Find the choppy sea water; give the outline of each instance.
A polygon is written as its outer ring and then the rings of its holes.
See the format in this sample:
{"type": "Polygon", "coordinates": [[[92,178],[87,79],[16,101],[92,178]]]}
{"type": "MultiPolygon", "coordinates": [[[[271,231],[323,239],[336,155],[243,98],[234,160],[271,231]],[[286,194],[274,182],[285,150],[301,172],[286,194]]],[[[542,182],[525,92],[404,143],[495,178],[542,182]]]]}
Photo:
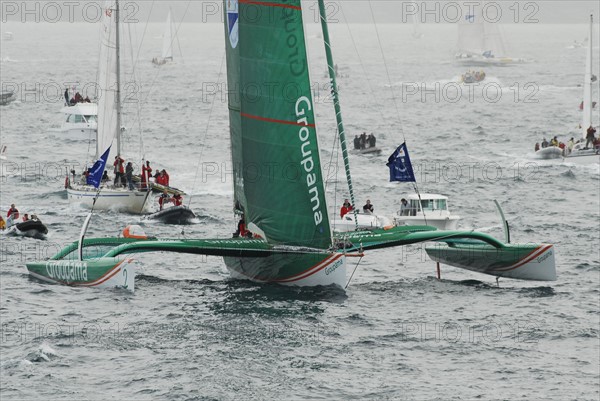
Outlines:
{"type": "MultiPolygon", "coordinates": [[[[170,254],[140,255],[135,293],[51,286],[28,278],[24,263],[49,256],[76,237],[87,212],[68,204],[63,187],[65,168],[82,165],[94,148],[87,138],[68,138],[45,131],[60,124],[61,93],[55,83],[79,82],[80,88],[95,80],[98,50],[96,25],[86,24],[13,24],[14,41],[2,43],[2,84],[18,84],[20,100],[0,109],[1,142],[8,146],[8,160],[2,163],[1,210],[15,202],[22,212],[37,213],[51,229],[47,241],[2,237],[2,267],[0,271],[1,336],[0,395],[6,399],[306,399],[598,399],[600,266],[598,225],[600,192],[598,167],[532,160],[533,143],[551,135],[576,136],[585,49],[566,49],[585,34],[585,26],[544,25],[522,28],[508,37],[515,54],[536,60],[522,66],[485,68],[494,85],[469,97],[465,87],[456,101],[456,85],[447,85],[468,68],[453,61],[454,27],[424,27],[425,37],[414,41],[405,27],[378,25],[387,72],[373,25],[332,25],[333,52],[340,69],[341,100],[348,134],[375,132],[384,154],[372,157],[350,155],[358,203],[371,198],[377,212],[391,215],[411,186],[389,183],[385,160],[405,135],[423,192],[448,194],[452,210],[463,217],[459,227],[503,236],[492,200],[499,199],[511,225],[513,242],[549,242],[556,245],[558,282],[548,283],[501,280],[443,266],[441,282],[434,278],[436,268],[419,246],[368,252],[346,292],[333,288],[298,289],[230,280],[220,258],[170,254]]],[[[160,52],[162,24],[151,24],[143,39],[136,71],[143,86],[131,98],[141,102],[141,139],[133,121],[124,144],[130,160],[139,160],[141,142],[145,157],[170,172],[172,182],[192,195],[192,208],[200,215],[198,224],[184,228],[142,223],[149,234],[173,238],[229,237],[234,228],[228,137],[223,36],[221,25],[183,25],[179,34],[183,56],[173,64],[156,69],[149,61],[160,52]]],[[[309,29],[311,66],[330,206],[334,214],[347,192],[334,137],[335,122],[325,78],[324,53],[315,27],[309,29]]],[[[110,212],[95,214],[88,236],[115,236],[126,224],[140,222],[138,217],[110,212]]]]}

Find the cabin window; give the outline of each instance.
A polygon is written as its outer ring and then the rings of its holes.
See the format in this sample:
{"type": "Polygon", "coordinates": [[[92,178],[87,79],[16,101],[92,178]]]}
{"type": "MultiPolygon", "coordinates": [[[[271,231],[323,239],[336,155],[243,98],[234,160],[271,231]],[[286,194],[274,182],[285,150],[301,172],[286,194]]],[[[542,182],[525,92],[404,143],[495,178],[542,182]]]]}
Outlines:
{"type": "Polygon", "coordinates": [[[81,123],[85,122],[82,115],[74,114],[70,114],[67,120],[67,122],[72,123],[81,123]]]}
{"type": "Polygon", "coordinates": [[[437,209],[440,210],[447,210],[447,208],[446,199],[440,199],[438,200],[437,201],[437,209]]]}
{"type": "Polygon", "coordinates": [[[425,211],[431,211],[435,210],[435,200],[431,200],[427,199],[421,201],[422,209],[425,211]]]}
{"type": "Polygon", "coordinates": [[[94,115],[85,115],[85,120],[89,123],[95,122],[97,121],[97,117],[94,115]]]}
{"type": "Polygon", "coordinates": [[[410,200],[409,207],[410,205],[410,215],[412,216],[416,216],[417,212],[420,211],[419,202],[418,200],[410,200]]]}

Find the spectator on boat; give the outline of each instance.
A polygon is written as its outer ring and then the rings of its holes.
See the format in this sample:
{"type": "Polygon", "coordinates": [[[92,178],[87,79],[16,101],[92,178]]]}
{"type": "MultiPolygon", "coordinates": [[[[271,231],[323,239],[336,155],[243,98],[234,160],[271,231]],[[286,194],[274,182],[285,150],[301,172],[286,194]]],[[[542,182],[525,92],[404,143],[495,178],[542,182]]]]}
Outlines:
{"type": "Polygon", "coordinates": [[[84,100],[85,103],[91,103],[91,101],[89,97],[87,95],[86,98],[84,100]]]}
{"type": "Polygon", "coordinates": [[[113,164],[114,168],[115,179],[114,180],[114,186],[116,187],[121,185],[123,174],[124,176],[124,169],[123,165],[125,161],[119,156],[121,155],[117,155],[113,164]]]}
{"type": "Polygon", "coordinates": [[[568,153],[571,153],[575,144],[574,138],[573,137],[568,141],[567,145],[567,149],[568,153]]]}
{"type": "Polygon", "coordinates": [[[406,216],[410,215],[410,208],[408,203],[406,199],[402,197],[401,202],[400,215],[402,216],[406,216]]]}
{"type": "Polygon", "coordinates": [[[365,149],[366,147],[367,140],[367,136],[366,132],[362,132],[364,133],[360,136],[360,149],[365,149]]]}
{"type": "Polygon", "coordinates": [[[363,207],[363,213],[368,214],[373,214],[374,210],[373,205],[372,205],[370,200],[367,200],[365,205],[363,207]]]}
{"type": "Polygon", "coordinates": [[[369,146],[373,148],[376,147],[376,137],[371,133],[369,137],[369,146]]]}
{"type": "Polygon", "coordinates": [[[68,106],[70,105],[70,101],[68,88],[68,86],[65,90],[64,94],[65,100],[66,105],[68,106]]]}
{"type": "Polygon", "coordinates": [[[132,162],[128,162],[126,166],[126,170],[125,175],[127,182],[128,187],[130,191],[134,191],[135,187],[133,183],[133,167],[132,162]]]}
{"type": "Polygon", "coordinates": [[[550,144],[552,146],[558,146],[559,144],[559,143],[556,136],[555,137],[551,139],[550,144]]]}
{"type": "Polygon", "coordinates": [[[162,211],[163,209],[163,205],[166,203],[170,202],[171,200],[166,190],[160,195],[160,196],[158,199],[159,206],[159,210],[162,211]]]}
{"type": "Polygon", "coordinates": [[[7,213],[7,219],[12,217],[15,221],[16,220],[19,218],[19,211],[15,206],[15,204],[11,204],[11,206],[7,213]]]}
{"type": "Polygon", "coordinates": [[[41,223],[41,220],[36,216],[38,215],[32,214],[30,220],[37,221],[41,223]]]}
{"type": "Polygon", "coordinates": [[[588,149],[588,144],[592,144],[593,147],[593,145],[595,140],[595,136],[596,130],[594,129],[592,125],[591,124],[587,130],[586,141],[585,149],[588,149]]]}
{"type": "Polygon", "coordinates": [[[340,217],[343,218],[344,216],[345,215],[353,210],[353,208],[348,199],[345,199],[340,211],[340,217]]]}
{"type": "Polygon", "coordinates": [[[545,139],[547,138],[543,138],[543,140],[541,146],[543,148],[547,148],[548,146],[549,145],[547,140],[545,139]]]}
{"type": "Polygon", "coordinates": [[[177,193],[173,196],[172,201],[174,204],[174,206],[181,206],[183,202],[183,198],[182,198],[181,194],[177,193]]]}
{"type": "Polygon", "coordinates": [[[357,134],[354,139],[354,149],[356,150],[360,150],[361,147],[360,144],[361,143],[360,138],[357,134]]]}
{"type": "Polygon", "coordinates": [[[535,152],[539,151],[540,149],[540,143],[536,143],[535,146],[535,152]]]}
{"type": "Polygon", "coordinates": [[[76,92],[74,99],[76,103],[78,103],[83,102],[83,98],[81,94],[78,92],[76,92]]]}
{"type": "Polygon", "coordinates": [[[110,181],[109,177],[106,170],[105,172],[104,170],[103,175],[101,179],[101,182],[105,183],[110,181]]]}
{"type": "Polygon", "coordinates": [[[141,189],[144,190],[148,189],[147,183],[149,183],[152,172],[152,168],[150,166],[150,161],[146,161],[146,165],[143,165],[142,169],[141,180],[141,189]]]}
{"type": "Polygon", "coordinates": [[[5,230],[6,226],[6,222],[5,221],[2,217],[1,215],[0,217],[0,230],[5,230]]]}
{"type": "Polygon", "coordinates": [[[165,186],[169,186],[170,179],[169,175],[164,168],[161,172],[162,173],[164,178],[163,177],[164,184],[165,186]]]}
{"type": "Polygon", "coordinates": [[[245,217],[243,214],[238,224],[236,232],[232,233],[234,238],[242,237],[246,237],[250,238],[252,237],[252,233],[251,232],[247,230],[245,222],[245,217]]]}
{"type": "Polygon", "coordinates": [[[26,212],[23,216],[22,221],[25,222],[29,220],[29,217],[27,213],[26,212]]]}

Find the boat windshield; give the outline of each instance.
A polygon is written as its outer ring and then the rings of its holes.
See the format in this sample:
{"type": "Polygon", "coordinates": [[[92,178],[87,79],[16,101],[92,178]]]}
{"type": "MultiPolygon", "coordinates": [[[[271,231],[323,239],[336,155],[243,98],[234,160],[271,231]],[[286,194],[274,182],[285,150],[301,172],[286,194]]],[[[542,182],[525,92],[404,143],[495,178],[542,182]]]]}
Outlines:
{"type": "Polygon", "coordinates": [[[97,116],[95,115],[84,115],[85,119],[88,123],[97,122],[97,116]]]}
{"type": "Polygon", "coordinates": [[[66,121],[69,123],[84,123],[85,121],[82,115],[76,114],[69,114],[66,121]]]}
{"type": "Polygon", "coordinates": [[[445,199],[427,199],[421,201],[422,208],[424,211],[445,210],[447,209],[447,204],[445,199]]]}

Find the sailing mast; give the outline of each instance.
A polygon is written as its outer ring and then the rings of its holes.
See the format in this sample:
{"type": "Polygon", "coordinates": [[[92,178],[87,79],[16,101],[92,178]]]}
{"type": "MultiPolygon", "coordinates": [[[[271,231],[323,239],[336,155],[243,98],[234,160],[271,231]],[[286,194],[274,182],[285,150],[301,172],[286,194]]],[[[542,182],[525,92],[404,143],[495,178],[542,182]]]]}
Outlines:
{"type": "Polygon", "coordinates": [[[319,0],[319,10],[325,48],[327,60],[329,76],[331,81],[333,98],[339,136],[347,181],[349,189],[350,199],[353,206],[353,210],[356,229],[358,229],[357,212],[357,206],[355,200],[353,187],[349,163],[349,159],[345,134],[342,118],[335,72],[327,23],[324,0],[319,0]]]}
{"type": "Polygon", "coordinates": [[[121,155],[121,112],[120,73],[120,41],[119,18],[119,2],[120,1],[116,0],[115,14],[116,32],[115,30],[116,52],[116,100],[117,122],[117,130],[116,134],[117,148],[117,155],[121,155]]]}

